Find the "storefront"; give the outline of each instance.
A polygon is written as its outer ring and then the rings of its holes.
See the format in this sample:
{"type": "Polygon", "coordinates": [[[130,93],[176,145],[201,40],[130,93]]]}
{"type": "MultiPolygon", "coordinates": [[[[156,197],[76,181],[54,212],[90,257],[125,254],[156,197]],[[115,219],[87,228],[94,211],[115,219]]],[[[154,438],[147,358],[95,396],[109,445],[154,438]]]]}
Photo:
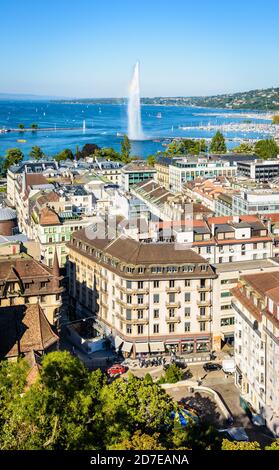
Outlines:
{"type": "Polygon", "coordinates": [[[195,343],[194,338],[190,338],[186,340],[183,340],[181,343],[181,352],[186,354],[193,353],[195,348],[195,343]]]}

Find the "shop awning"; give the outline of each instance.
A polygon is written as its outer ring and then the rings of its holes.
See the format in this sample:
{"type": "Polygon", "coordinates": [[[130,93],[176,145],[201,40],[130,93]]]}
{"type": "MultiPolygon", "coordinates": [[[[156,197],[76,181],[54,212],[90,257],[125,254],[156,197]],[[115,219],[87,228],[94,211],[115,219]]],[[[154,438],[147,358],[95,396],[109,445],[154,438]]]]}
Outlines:
{"type": "Polygon", "coordinates": [[[123,346],[122,347],[122,351],[125,352],[130,353],[133,345],[133,343],[128,342],[124,342],[123,346]]]}
{"type": "Polygon", "coordinates": [[[149,351],[148,343],[135,343],[136,353],[148,353],[149,351]]]}
{"type": "Polygon", "coordinates": [[[165,350],[165,346],[163,342],[152,342],[148,345],[150,345],[150,352],[164,352],[165,350]]]}
{"type": "Polygon", "coordinates": [[[123,338],[122,340],[119,336],[116,336],[114,339],[114,345],[116,349],[120,347],[123,342],[123,338]]]}

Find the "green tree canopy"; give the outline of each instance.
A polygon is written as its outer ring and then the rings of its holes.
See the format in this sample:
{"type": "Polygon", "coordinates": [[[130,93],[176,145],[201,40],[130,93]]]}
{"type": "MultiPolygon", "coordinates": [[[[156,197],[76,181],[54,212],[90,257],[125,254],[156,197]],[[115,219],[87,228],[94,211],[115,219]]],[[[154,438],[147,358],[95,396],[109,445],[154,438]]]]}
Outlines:
{"type": "Polygon", "coordinates": [[[253,442],[236,442],[234,441],[232,442],[227,439],[224,439],[222,443],[222,450],[230,450],[228,451],[235,450],[261,450],[260,445],[259,443],[255,441],[253,442]]]}
{"type": "Polygon", "coordinates": [[[75,155],[77,159],[82,159],[88,157],[93,157],[95,154],[95,152],[100,150],[100,148],[97,144],[93,143],[86,143],[82,148],[82,150],[80,150],[78,146],[77,146],[75,155]]]}
{"type": "Polygon", "coordinates": [[[269,445],[265,447],[265,450],[279,450],[279,438],[276,438],[278,439],[274,439],[276,440],[274,441],[269,445]]]}
{"type": "Polygon", "coordinates": [[[184,374],[182,370],[174,363],[167,368],[167,369],[164,375],[162,377],[161,376],[160,383],[175,383],[184,379],[184,374]]]}
{"type": "Polygon", "coordinates": [[[240,145],[233,148],[233,152],[235,153],[244,154],[254,153],[254,146],[252,144],[246,143],[241,143],[240,145]]]}
{"type": "Polygon", "coordinates": [[[274,139],[264,139],[257,141],[257,142],[254,147],[254,151],[260,158],[265,159],[273,158],[277,157],[278,154],[279,156],[279,147],[275,141],[274,139]]]}
{"type": "Polygon", "coordinates": [[[272,119],[272,124],[277,124],[275,125],[279,124],[279,115],[274,115],[272,119]]]}
{"type": "Polygon", "coordinates": [[[10,148],[12,149],[8,149],[5,156],[4,167],[5,171],[11,166],[19,163],[23,160],[24,156],[23,152],[18,148],[10,148]]]}
{"type": "Polygon", "coordinates": [[[220,131],[217,131],[215,135],[211,140],[210,147],[210,152],[219,154],[228,152],[227,151],[227,149],[224,136],[223,135],[220,131]]]}
{"type": "Polygon", "coordinates": [[[74,160],[74,156],[72,150],[68,149],[65,149],[59,153],[54,157],[56,161],[57,161],[74,160]]]}
{"type": "Polygon", "coordinates": [[[150,155],[147,157],[147,161],[148,165],[149,165],[153,167],[154,167],[154,166],[156,162],[156,157],[154,155],[150,155]]]}
{"type": "Polygon", "coordinates": [[[204,139],[197,140],[193,139],[183,139],[181,140],[174,140],[168,145],[166,153],[171,155],[186,154],[197,155],[201,153],[205,153],[207,151],[207,147],[206,143],[204,139]]]}
{"type": "Polygon", "coordinates": [[[25,129],[25,125],[21,123],[18,125],[19,130],[20,129],[21,130],[25,129]]]}
{"type": "Polygon", "coordinates": [[[100,149],[95,151],[95,156],[98,157],[105,158],[111,161],[121,161],[121,154],[112,148],[102,148],[100,149]]]}
{"type": "Polygon", "coordinates": [[[127,163],[129,163],[130,159],[131,145],[130,141],[127,135],[124,135],[123,139],[121,143],[121,152],[122,162],[126,164],[127,163]]]}
{"type": "Polygon", "coordinates": [[[40,147],[38,146],[33,146],[29,154],[29,156],[37,161],[44,158],[44,153],[40,147]]]}
{"type": "Polygon", "coordinates": [[[165,449],[159,440],[160,434],[156,433],[152,435],[144,434],[140,431],[136,431],[130,439],[125,439],[121,442],[116,444],[109,447],[110,450],[165,450],[165,449]]]}
{"type": "Polygon", "coordinates": [[[31,124],[31,129],[33,130],[37,130],[38,128],[38,124],[34,123],[31,124]]]}

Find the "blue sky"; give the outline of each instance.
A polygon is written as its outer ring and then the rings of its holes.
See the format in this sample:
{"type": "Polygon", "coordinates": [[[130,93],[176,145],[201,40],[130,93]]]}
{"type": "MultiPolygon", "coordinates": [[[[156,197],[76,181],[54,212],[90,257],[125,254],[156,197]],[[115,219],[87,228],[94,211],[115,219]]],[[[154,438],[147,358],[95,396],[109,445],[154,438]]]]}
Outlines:
{"type": "Polygon", "coordinates": [[[232,1],[210,0],[67,0],[11,0],[1,3],[1,25],[0,32],[1,54],[0,92],[30,93],[63,96],[96,97],[126,96],[133,65],[137,59],[141,61],[141,80],[142,96],[152,96],[203,95],[275,86],[279,86],[279,6],[276,0],[236,0],[232,1]]]}

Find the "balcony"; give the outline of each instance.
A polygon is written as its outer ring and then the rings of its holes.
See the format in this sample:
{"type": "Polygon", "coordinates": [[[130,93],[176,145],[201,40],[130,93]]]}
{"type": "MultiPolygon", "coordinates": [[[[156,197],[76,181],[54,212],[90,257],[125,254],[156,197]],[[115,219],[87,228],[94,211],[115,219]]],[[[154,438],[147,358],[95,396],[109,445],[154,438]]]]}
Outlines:
{"type": "Polygon", "coordinates": [[[130,304],[130,308],[138,310],[138,309],[142,310],[140,309],[147,309],[149,308],[149,304],[148,303],[144,303],[142,304],[130,304]]]}
{"type": "Polygon", "coordinates": [[[198,306],[201,307],[210,307],[212,305],[212,301],[210,300],[203,300],[205,301],[198,300],[197,303],[198,306]]]}
{"type": "Polygon", "coordinates": [[[197,317],[197,321],[212,321],[212,317],[211,314],[207,314],[205,315],[198,315],[197,317]]]}
{"type": "Polygon", "coordinates": [[[179,316],[173,316],[167,315],[166,318],[166,322],[169,323],[180,323],[181,321],[181,317],[179,316]]]}
{"type": "Polygon", "coordinates": [[[166,290],[167,293],[179,293],[181,292],[181,288],[179,287],[167,287],[166,290]]]}
{"type": "Polygon", "coordinates": [[[128,319],[119,313],[116,313],[115,316],[121,321],[126,324],[133,324],[131,325],[140,324],[148,324],[149,322],[149,320],[147,316],[142,317],[144,318],[137,319],[139,318],[128,319]]]}
{"type": "Polygon", "coordinates": [[[118,283],[116,283],[116,288],[120,290],[122,292],[127,295],[132,295],[145,294],[149,294],[149,288],[137,288],[132,289],[122,286],[118,283]]]}
{"type": "Polygon", "coordinates": [[[181,307],[181,303],[179,302],[172,302],[170,303],[166,303],[166,307],[167,309],[174,308],[179,308],[181,307]]]}
{"type": "Polygon", "coordinates": [[[210,286],[206,286],[202,287],[198,286],[197,289],[198,292],[210,292],[212,291],[212,287],[210,286]]]}

